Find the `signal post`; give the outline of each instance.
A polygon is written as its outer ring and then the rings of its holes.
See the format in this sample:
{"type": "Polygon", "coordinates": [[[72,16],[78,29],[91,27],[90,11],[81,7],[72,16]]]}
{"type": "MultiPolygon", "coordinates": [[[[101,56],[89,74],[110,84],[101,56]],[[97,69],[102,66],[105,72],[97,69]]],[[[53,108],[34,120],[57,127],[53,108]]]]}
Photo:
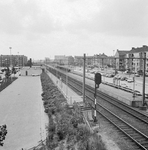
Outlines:
{"type": "Polygon", "coordinates": [[[94,117],[94,122],[96,123],[97,122],[97,118],[96,113],[97,115],[96,110],[97,112],[96,108],[97,110],[96,106],[97,102],[96,101],[96,92],[99,87],[99,86],[102,81],[102,79],[100,78],[102,78],[100,73],[96,73],[95,76],[95,90],[94,97],[95,101],[94,99],[95,104],[94,117]]]}

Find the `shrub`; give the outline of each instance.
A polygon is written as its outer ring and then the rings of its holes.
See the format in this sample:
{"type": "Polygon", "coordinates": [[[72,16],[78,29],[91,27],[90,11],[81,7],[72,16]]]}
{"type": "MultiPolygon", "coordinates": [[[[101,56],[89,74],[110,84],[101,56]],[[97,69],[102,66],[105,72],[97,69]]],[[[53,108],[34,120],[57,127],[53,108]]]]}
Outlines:
{"type": "Polygon", "coordinates": [[[47,129],[48,133],[46,144],[49,150],[54,149],[59,146],[59,150],[87,150],[106,150],[101,138],[96,135],[97,134],[92,134],[85,124],[84,125],[83,116],[81,109],[75,102],[73,109],[73,110],[69,109],[68,105],[66,105],[66,101],[62,94],[58,91],[57,87],[53,84],[48,75],[45,72],[41,74],[41,79],[43,91],[42,96],[43,96],[42,100],[44,101],[45,112],[48,113],[49,121],[49,125],[47,129]],[[66,146],[62,143],[65,142],[66,146]]]}

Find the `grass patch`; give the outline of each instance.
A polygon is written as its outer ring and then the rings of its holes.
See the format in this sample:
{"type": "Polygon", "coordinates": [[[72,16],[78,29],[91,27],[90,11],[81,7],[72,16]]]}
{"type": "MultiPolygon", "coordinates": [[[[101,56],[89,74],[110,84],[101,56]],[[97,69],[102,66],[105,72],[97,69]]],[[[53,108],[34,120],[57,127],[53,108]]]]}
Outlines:
{"type": "Polygon", "coordinates": [[[6,88],[8,86],[14,81],[18,78],[17,77],[14,77],[10,78],[5,78],[3,81],[0,85],[0,92],[6,88]]]}

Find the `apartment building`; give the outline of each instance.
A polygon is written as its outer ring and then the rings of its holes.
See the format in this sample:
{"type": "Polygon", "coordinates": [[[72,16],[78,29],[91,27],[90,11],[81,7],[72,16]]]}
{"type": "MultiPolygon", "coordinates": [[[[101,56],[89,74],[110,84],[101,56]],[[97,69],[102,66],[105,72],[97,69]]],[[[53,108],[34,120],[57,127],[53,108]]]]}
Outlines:
{"type": "Polygon", "coordinates": [[[125,71],[126,69],[126,65],[128,65],[128,63],[126,61],[126,54],[130,52],[126,50],[118,50],[117,48],[117,50],[114,57],[115,59],[115,61],[116,69],[121,71],[125,71]]]}
{"type": "Polygon", "coordinates": [[[21,55],[0,55],[0,67],[4,67],[17,66],[25,66],[27,63],[27,56],[21,55]]]}
{"type": "Polygon", "coordinates": [[[146,62],[146,71],[148,71],[148,46],[143,45],[145,46],[142,47],[134,48],[127,53],[126,54],[126,59],[127,57],[125,66],[126,70],[128,70],[134,72],[136,72],[140,70],[143,70],[144,64],[143,57],[144,59],[144,53],[146,53],[146,59],[147,57],[146,62]]]}

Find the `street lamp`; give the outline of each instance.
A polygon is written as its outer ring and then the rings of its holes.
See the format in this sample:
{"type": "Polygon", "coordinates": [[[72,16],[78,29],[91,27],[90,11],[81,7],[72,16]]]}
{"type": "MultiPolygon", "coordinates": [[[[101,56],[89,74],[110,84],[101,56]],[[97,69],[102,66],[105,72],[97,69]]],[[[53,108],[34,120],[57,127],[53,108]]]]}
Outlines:
{"type": "Polygon", "coordinates": [[[113,50],[113,57],[114,55],[114,51],[116,50],[113,50]]]}
{"type": "Polygon", "coordinates": [[[2,58],[3,58],[1,54],[1,67],[3,67],[3,62],[2,64],[3,60],[2,58]]]}
{"type": "Polygon", "coordinates": [[[18,53],[18,68],[19,66],[19,51],[18,53]]]}
{"type": "Polygon", "coordinates": [[[12,67],[12,58],[11,51],[12,47],[9,47],[10,51],[10,67],[12,67]]]}

